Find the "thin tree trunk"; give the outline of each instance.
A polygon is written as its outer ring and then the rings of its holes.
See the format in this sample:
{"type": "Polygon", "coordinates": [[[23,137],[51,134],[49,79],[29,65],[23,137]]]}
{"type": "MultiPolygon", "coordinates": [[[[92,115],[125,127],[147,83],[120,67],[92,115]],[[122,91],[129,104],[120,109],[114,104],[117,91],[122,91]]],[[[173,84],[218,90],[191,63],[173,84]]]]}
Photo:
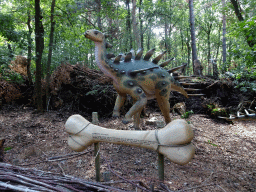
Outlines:
{"type": "Polygon", "coordinates": [[[141,43],[139,33],[137,26],[136,17],[136,0],[132,0],[132,18],[133,32],[135,37],[136,43],[138,48],[141,48],[141,43]]]}
{"type": "Polygon", "coordinates": [[[189,0],[189,4],[190,20],[191,37],[192,56],[193,67],[194,75],[202,75],[202,67],[199,60],[198,61],[197,54],[196,45],[195,28],[195,22],[194,15],[193,4],[193,0],[189,0]]]}
{"type": "Polygon", "coordinates": [[[147,37],[148,35],[147,44],[147,50],[150,50],[150,45],[151,31],[151,24],[149,24],[148,33],[147,37]]]}
{"type": "Polygon", "coordinates": [[[139,14],[140,28],[140,36],[141,48],[143,48],[144,39],[143,32],[143,22],[141,10],[142,2],[142,0],[140,0],[139,14]]]}
{"type": "Polygon", "coordinates": [[[53,43],[54,31],[55,27],[54,16],[55,0],[52,0],[51,11],[51,16],[50,21],[51,19],[51,29],[49,39],[50,39],[49,42],[49,49],[47,65],[46,74],[47,72],[46,79],[46,107],[48,111],[48,105],[50,93],[49,94],[50,88],[50,70],[52,55],[53,43]]]}
{"type": "Polygon", "coordinates": [[[33,84],[32,79],[30,65],[31,67],[32,51],[32,38],[31,40],[32,29],[30,24],[31,22],[31,18],[30,11],[28,11],[28,19],[27,21],[28,31],[29,29],[27,37],[28,41],[28,50],[27,65],[27,72],[29,83],[29,85],[32,85],[33,84]]]}
{"type": "Polygon", "coordinates": [[[126,51],[128,51],[132,49],[132,43],[131,28],[131,21],[130,17],[131,19],[130,6],[130,0],[126,0],[127,14],[128,12],[126,20],[126,38],[125,36],[126,40],[126,51]]]}
{"type": "Polygon", "coordinates": [[[42,18],[40,10],[40,0],[35,0],[35,33],[36,51],[36,90],[36,100],[37,110],[38,112],[42,112],[43,110],[42,93],[41,82],[41,75],[42,71],[41,66],[42,53],[44,48],[44,41],[43,37],[44,31],[42,23],[42,18]]]}
{"type": "Polygon", "coordinates": [[[14,57],[13,52],[11,45],[11,44],[8,43],[7,48],[8,46],[9,54],[9,60],[11,61],[13,58],[14,57]]]}
{"type": "Polygon", "coordinates": [[[223,21],[222,19],[223,25],[223,32],[222,47],[222,53],[223,61],[224,71],[226,71],[226,52],[227,54],[226,48],[227,50],[226,45],[226,17],[224,9],[226,5],[225,0],[222,0],[222,3],[223,13],[222,17],[223,21]]]}
{"type": "Polygon", "coordinates": [[[206,32],[207,34],[207,51],[208,67],[208,75],[211,75],[212,73],[212,62],[209,61],[212,59],[211,56],[211,43],[210,39],[211,41],[210,36],[211,38],[210,34],[211,36],[212,23],[210,23],[206,32]]]}
{"type": "Polygon", "coordinates": [[[218,41],[216,54],[215,59],[215,63],[213,63],[213,77],[216,79],[218,79],[219,73],[217,64],[218,60],[218,56],[220,47],[221,39],[220,41],[221,34],[220,36],[221,32],[221,26],[220,24],[219,30],[218,41]]]}
{"type": "Polygon", "coordinates": [[[190,40],[189,33],[189,29],[187,28],[186,32],[187,30],[187,39],[185,43],[186,43],[187,49],[187,67],[185,68],[189,69],[190,65],[190,62],[191,58],[190,60],[191,54],[191,46],[190,42],[189,38],[190,40]]]}
{"type": "Polygon", "coordinates": [[[97,9],[96,7],[98,15],[97,18],[97,23],[100,30],[102,30],[102,26],[100,14],[101,8],[101,0],[95,0],[95,1],[97,5],[97,9]]]}

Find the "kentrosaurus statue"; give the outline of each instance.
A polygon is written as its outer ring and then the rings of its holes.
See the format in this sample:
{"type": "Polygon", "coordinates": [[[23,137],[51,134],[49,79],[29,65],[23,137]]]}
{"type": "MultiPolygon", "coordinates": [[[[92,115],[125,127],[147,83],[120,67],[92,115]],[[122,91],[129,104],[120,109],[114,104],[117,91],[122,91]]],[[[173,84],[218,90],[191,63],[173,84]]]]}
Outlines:
{"type": "Polygon", "coordinates": [[[143,52],[142,48],[138,50],[136,56],[132,51],[126,55],[122,60],[123,55],[121,54],[113,59],[111,54],[107,54],[106,49],[108,45],[105,40],[105,35],[101,32],[97,30],[89,30],[85,32],[85,37],[95,42],[95,55],[96,63],[103,73],[108,77],[112,78],[114,87],[118,93],[113,112],[114,117],[120,117],[120,109],[123,105],[126,99],[127,94],[133,98],[134,104],[126,114],[123,123],[125,124],[132,122],[132,118],[134,115],[134,128],[139,129],[140,114],[147,102],[147,100],[156,98],[159,106],[167,124],[171,121],[169,112],[170,112],[169,96],[171,91],[177,91],[187,97],[188,97],[187,93],[179,83],[175,78],[169,74],[180,68],[178,67],[168,71],[162,68],[168,64],[173,59],[170,59],[160,65],[156,65],[165,53],[164,52],[151,61],[149,61],[155,49],[153,49],[147,52],[143,59],[141,59],[143,52]]]}

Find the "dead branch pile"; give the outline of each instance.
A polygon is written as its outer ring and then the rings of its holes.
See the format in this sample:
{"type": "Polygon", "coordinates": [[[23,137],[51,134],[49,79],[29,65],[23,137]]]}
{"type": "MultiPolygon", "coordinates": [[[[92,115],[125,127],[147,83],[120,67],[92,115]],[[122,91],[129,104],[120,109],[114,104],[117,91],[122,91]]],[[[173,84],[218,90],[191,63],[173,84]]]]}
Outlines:
{"type": "Polygon", "coordinates": [[[59,191],[57,192],[71,191],[78,192],[86,191],[90,192],[99,191],[123,191],[123,190],[98,183],[84,180],[70,176],[63,175],[59,174],[55,174],[50,172],[45,172],[40,170],[24,168],[4,163],[0,163],[0,191],[11,191],[34,192],[41,191],[54,192],[59,191]]]}
{"type": "Polygon", "coordinates": [[[27,67],[28,63],[27,62],[27,58],[23,56],[19,55],[18,55],[14,61],[11,61],[11,63],[10,68],[14,71],[22,75],[27,76],[27,67]]]}
{"type": "Polygon", "coordinates": [[[22,95],[18,86],[13,83],[8,82],[5,80],[0,79],[0,107],[3,101],[4,102],[8,103],[15,100],[20,98],[22,95]]]}
{"type": "Polygon", "coordinates": [[[77,65],[72,65],[68,63],[62,63],[53,73],[51,77],[50,87],[51,91],[51,99],[49,104],[51,109],[62,109],[76,111],[82,111],[90,113],[96,109],[100,109],[99,113],[106,114],[111,112],[115,102],[116,92],[113,87],[111,79],[107,77],[99,71],[88,68],[83,66],[77,65]]]}

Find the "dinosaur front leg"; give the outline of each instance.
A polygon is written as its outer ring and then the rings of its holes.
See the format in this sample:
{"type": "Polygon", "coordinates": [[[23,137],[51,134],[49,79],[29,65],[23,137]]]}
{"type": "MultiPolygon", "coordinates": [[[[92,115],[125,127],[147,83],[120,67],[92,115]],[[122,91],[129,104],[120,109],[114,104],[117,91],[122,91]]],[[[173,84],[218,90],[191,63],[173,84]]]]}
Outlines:
{"type": "Polygon", "coordinates": [[[120,111],[122,106],[123,106],[126,99],[126,95],[122,96],[123,95],[118,94],[118,96],[117,96],[113,112],[113,115],[111,116],[116,117],[120,117],[120,111]]]}
{"type": "MultiPolygon", "coordinates": [[[[140,87],[136,86],[132,88],[131,88],[128,94],[132,97],[135,102],[134,104],[126,114],[124,120],[122,122],[125,124],[132,122],[132,116],[136,115],[135,116],[135,123],[137,124],[138,122],[138,116],[146,104],[147,102],[147,98],[144,92],[140,87]]],[[[134,125],[137,126],[138,128],[138,125],[134,125]]]]}
{"type": "Polygon", "coordinates": [[[134,126],[135,130],[139,130],[140,120],[141,111],[143,110],[142,108],[142,110],[138,112],[134,115],[134,123],[133,128],[134,126]]]}
{"type": "Polygon", "coordinates": [[[164,116],[166,124],[170,123],[171,122],[170,113],[169,115],[170,111],[170,107],[169,98],[170,93],[168,89],[166,89],[160,90],[156,89],[156,97],[159,107],[161,111],[164,116]]]}

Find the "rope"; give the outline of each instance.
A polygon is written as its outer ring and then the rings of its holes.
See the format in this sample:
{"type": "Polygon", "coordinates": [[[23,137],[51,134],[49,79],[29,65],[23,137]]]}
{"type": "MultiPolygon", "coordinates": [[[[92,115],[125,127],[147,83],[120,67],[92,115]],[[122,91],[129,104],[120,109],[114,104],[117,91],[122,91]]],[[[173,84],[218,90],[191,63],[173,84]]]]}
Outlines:
{"type": "Polygon", "coordinates": [[[74,141],[74,142],[82,146],[83,147],[87,147],[85,146],[84,146],[75,140],[75,139],[71,136],[76,135],[80,133],[88,127],[91,123],[90,122],[85,126],[81,129],[81,130],[74,134],[68,136],[74,141]]]}
{"type": "Polygon", "coordinates": [[[168,145],[160,144],[160,142],[158,136],[158,129],[155,130],[155,135],[157,143],[157,147],[156,151],[159,152],[159,148],[160,146],[167,147],[180,147],[189,145],[191,142],[184,144],[172,144],[168,145]]]}
{"type": "Polygon", "coordinates": [[[77,135],[78,134],[87,128],[91,123],[90,122],[84,127],[82,128],[84,129],[82,129],[78,132],[74,134],[71,135],[77,135]]]}

